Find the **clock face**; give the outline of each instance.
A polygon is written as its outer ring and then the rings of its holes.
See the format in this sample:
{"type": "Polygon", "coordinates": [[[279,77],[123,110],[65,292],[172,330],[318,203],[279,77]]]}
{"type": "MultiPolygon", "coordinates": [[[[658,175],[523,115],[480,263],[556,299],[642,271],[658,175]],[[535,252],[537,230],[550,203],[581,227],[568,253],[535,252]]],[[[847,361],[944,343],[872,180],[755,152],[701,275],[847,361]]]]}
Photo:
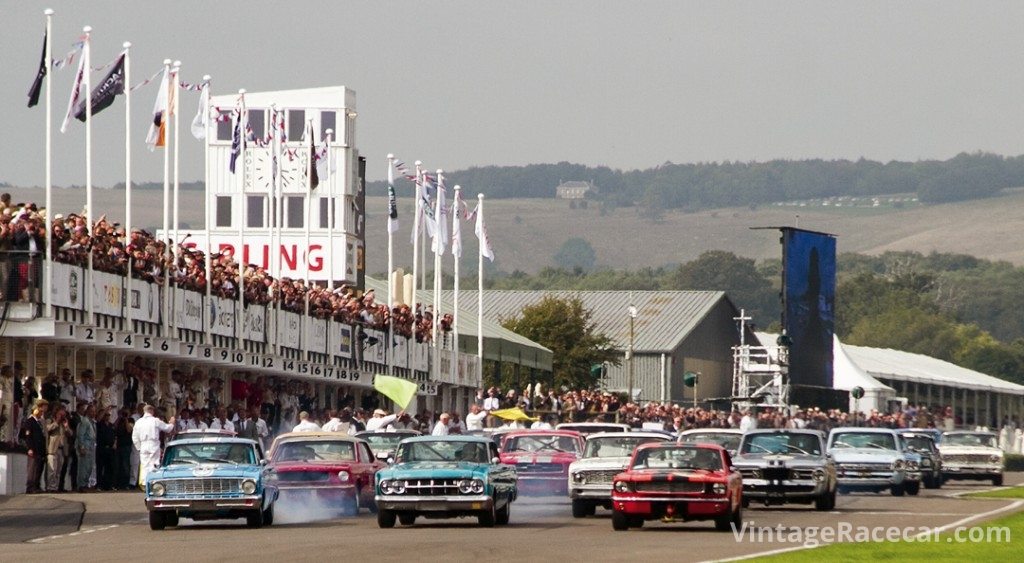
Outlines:
{"type": "Polygon", "coordinates": [[[288,190],[294,190],[303,188],[307,185],[308,155],[300,151],[292,158],[284,157],[282,165],[282,188],[288,190]]]}
{"type": "Polygon", "coordinates": [[[268,150],[254,149],[250,149],[246,151],[246,164],[247,172],[245,186],[246,191],[270,191],[273,187],[273,182],[272,159],[268,150]]]}

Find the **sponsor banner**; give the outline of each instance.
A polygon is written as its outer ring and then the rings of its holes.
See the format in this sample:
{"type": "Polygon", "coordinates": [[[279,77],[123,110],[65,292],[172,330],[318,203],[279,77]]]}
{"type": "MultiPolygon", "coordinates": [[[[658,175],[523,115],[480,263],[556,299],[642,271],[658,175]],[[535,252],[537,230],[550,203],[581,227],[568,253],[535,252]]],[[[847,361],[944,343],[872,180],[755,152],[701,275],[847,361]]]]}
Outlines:
{"type": "MultiPolygon", "coordinates": [[[[323,281],[330,279],[339,280],[352,280],[352,274],[347,272],[355,267],[349,261],[349,255],[342,250],[337,251],[333,261],[334,273],[329,276],[327,250],[330,246],[329,236],[311,235],[308,247],[306,236],[301,232],[284,232],[280,233],[280,242],[277,246],[279,251],[281,272],[281,277],[306,278],[306,260],[309,262],[309,279],[323,281]]],[[[231,252],[235,256],[243,255],[246,263],[269,269],[272,263],[272,238],[269,234],[245,233],[244,241],[240,246],[238,233],[223,233],[213,232],[211,236],[211,245],[219,252],[231,252]]],[[[339,228],[334,233],[334,249],[343,249],[356,242],[355,238],[345,233],[339,228]]],[[[206,241],[205,230],[180,230],[179,236],[194,241],[206,241]]],[[[168,238],[159,229],[156,237],[168,238]]],[[[196,243],[186,242],[185,246],[196,247],[196,243]]]]}
{"type": "Polygon", "coordinates": [[[365,339],[362,339],[363,351],[363,360],[383,365],[387,363],[386,352],[386,337],[385,332],[373,329],[364,329],[365,339]]]}
{"type": "Polygon", "coordinates": [[[84,309],[84,269],[72,265],[54,262],[52,270],[51,304],[55,306],[81,310],[84,309]]]}
{"type": "Polygon", "coordinates": [[[93,271],[91,278],[91,284],[93,295],[93,311],[98,314],[114,316],[122,316],[122,309],[123,277],[107,273],[93,271]]]}
{"type": "Polygon", "coordinates": [[[243,337],[248,340],[258,342],[266,342],[267,307],[263,305],[247,304],[245,308],[243,331],[243,337]]]}
{"type": "Polygon", "coordinates": [[[429,345],[425,343],[417,342],[410,340],[410,356],[411,370],[425,372],[429,370],[429,345]]]}
{"type": "Polygon", "coordinates": [[[400,368],[408,368],[409,364],[409,345],[410,339],[403,336],[394,336],[392,349],[394,358],[394,366],[400,368]]]}
{"type": "Polygon", "coordinates": [[[329,321],[311,317],[307,317],[307,330],[306,332],[308,341],[305,347],[306,351],[324,353],[327,349],[327,333],[329,321]]]}
{"type": "Polygon", "coordinates": [[[175,327],[199,332],[204,330],[203,321],[203,295],[197,292],[184,290],[179,288],[173,288],[174,298],[174,308],[173,315],[175,327]]]}
{"type": "Polygon", "coordinates": [[[301,315],[286,311],[280,311],[278,315],[278,345],[295,349],[299,349],[300,345],[301,327],[301,315]]]}
{"type": "Polygon", "coordinates": [[[162,289],[159,285],[140,280],[132,280],[131,281],[131,289],[129,293],[128,300],[131,310],[131,319],[136,320],[153,323],[159,323],[161,312],[161,295],[162,289]]]}
{"type": "Polygon", "coordinates": [[[237,302],[233,300],[224,299],[219,297],[211,297],[208,309],[208,321],[210,324],[210,329],[213,334],[224,336],[235,336],[235,322],[237,302]]]}
{"type": "Polygon", "coordinates": [[[343,324],[331,321],[329,327],[328,340],[329,350],[332,355],[350,359],[352,358],[352,340],[353,331],[351,325],[343,324]]]}

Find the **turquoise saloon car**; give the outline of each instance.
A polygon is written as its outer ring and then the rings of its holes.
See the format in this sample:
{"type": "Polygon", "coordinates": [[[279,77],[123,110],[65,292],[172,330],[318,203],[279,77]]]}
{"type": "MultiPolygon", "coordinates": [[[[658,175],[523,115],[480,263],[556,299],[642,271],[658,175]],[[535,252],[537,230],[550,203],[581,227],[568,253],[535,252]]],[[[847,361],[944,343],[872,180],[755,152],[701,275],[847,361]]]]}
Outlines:
{"type": "Polygon", "coordinates": [[[185,436],[168,442],[159,467],[148,474],[145,481],[145,503],[149,513],[149,523],[152,530],[161,530],[168,526],[177,526],[181,517],[200,520],[245,518],[249,527],[259,527],[272,524],[274,503],[278,496],[278,489],[266,481],[267,471],[261,447],[253,440],[228,436],[185,436]]]}
{"type": "Polygon", "coordinates": [[[496,445],[488,437],[464,436],[424,436],[408,438],[399,443],[395,462],[392,466],[377,473],[375,501],[378,507],[378,525],[382,528],[393,528],[397,521],[404,525],[412,525],[419,516],[427,518],[450,518],[475,516],[481,526],[505,525],[509,522],[511,503],[517,498],[516,473],[514,467],[500,463],[496,445]]]}

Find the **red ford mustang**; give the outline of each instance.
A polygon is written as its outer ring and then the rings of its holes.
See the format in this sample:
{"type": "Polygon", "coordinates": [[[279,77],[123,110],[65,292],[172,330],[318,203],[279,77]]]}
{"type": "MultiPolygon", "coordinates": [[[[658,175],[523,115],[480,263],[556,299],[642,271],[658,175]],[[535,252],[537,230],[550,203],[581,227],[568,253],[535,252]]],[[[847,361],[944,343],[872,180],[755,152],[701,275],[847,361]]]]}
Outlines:
{"type": "Polygon", "coordinates": [[[374,511],[375,479],[376,472],[387,465],[374,456],[368,444],[363,440],[340,433],[300,432],[284,434],[275,439],[271,449],[269,466],[271,478],[279,489],[281,501],[316,502],[326,506],[333,511],[351,514],[357,514],[361,506],[374,511]]]}
{"type": "Polygon", "coordinates": [[[714,520],[717,530],[728,531],[733,524],[738,528],[742,523],[742,485],[740,473],[732,468],[729,453],[719,446],[708,444],[678,443],[653,443],[640,446],[635,450],[627,470],[614,477],[612,500],[613,510],[612,527],[618,531],[642,527],[644,520],[660,520],[667,522],[698,520],[714,520]]]}
{"type": "Polygon", "coordinates": [[[511,432],[504,435],[501,444],[500,459],[502,463],[514,466],[517,471],[519,493],[523,495],[567,495],[568,471],[569,465],[578,459],[582,453],[584,441],[581,435],[576,431],[537,430],[511,432]]]}

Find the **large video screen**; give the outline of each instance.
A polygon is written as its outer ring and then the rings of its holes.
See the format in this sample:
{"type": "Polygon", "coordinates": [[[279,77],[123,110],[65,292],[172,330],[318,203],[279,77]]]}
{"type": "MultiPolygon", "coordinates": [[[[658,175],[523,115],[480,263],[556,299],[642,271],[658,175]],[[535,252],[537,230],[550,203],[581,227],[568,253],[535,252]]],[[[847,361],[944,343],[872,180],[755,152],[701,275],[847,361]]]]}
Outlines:
{"type": "Polygon", "coordinates": [[[783,232],[783,326],[792,343],[790,350],[789,372],[791,384],[831,387],[833,383],[833,344],[836,273],[836,241],[833,235],[786,228],[783,232]]]}

